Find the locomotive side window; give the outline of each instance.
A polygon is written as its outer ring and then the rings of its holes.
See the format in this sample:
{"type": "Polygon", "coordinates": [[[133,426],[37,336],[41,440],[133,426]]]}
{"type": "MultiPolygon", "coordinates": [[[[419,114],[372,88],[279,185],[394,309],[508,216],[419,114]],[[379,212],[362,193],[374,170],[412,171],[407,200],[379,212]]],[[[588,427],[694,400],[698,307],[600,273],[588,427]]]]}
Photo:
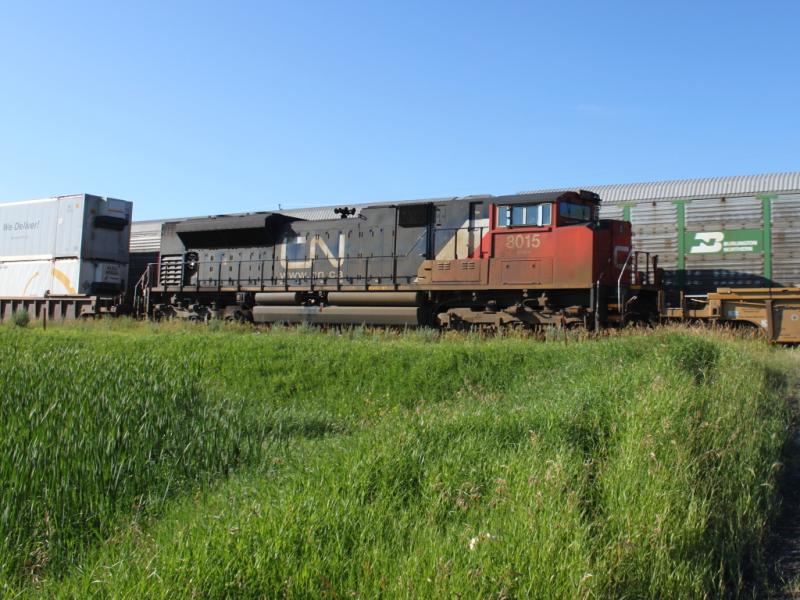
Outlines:
{"type": "Polygon", "coordinates": [[[542,225],[552,225],[552,204],[546,204],[544,205],[540,205],[542,210],[542,225]]]}
{"type": "Polygon", "coordinates": [[[549,203],[541,203],[541,204],[498,206],[497,221],[498,227],[521,226],[547,226],[551,224],[552,205],[549,203]]]}
{"type": "Polygon", "coordinates": [[[551,224],[551,204],[547,203],[548,204],[541,204],[534,206],[528,206],[526,212],[526,219],[525,223],[529,225],[544,226],[551,224]]]}
{"type": "Polygon", "coordinates": [[[507,227],[509,224],[509,206],[497,206],[497,223],[498,227],[507,227]]]}
{"type": "Polygon", "coordinates": [[[559,205],[559,214],[561,217],[578,221],[588,221],[592,220],[592,207],[586,205],[568,202],[561,202],[559,205]]]}

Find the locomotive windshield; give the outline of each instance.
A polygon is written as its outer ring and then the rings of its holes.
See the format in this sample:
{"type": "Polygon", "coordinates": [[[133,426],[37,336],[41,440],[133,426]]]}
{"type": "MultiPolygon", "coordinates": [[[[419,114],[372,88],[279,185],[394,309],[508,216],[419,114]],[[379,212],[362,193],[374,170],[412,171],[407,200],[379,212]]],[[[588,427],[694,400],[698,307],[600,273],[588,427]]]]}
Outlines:
{"type": "Polygon", "coordinates": [[[497,207],[498,223],[498,227],[521,226],[547,226],[551,224],[552,203],[541,203],[539,204],[515,205],[502,205],[497,207]]]}
{"type": "Polygon", "coordinates": [[[592,207],[587,205],[570,202],[565,202],[563,201],[559,203],[559,216],[568,219],[575,221],[592,221],[592,207]]]}

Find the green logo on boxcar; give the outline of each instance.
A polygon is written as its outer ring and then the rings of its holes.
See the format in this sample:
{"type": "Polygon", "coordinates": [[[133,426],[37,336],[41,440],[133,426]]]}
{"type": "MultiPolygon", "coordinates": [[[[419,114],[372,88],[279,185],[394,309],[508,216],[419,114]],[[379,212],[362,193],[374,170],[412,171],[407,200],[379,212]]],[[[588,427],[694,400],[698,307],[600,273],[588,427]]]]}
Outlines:
{"type": "Polygon", "coordinates": [[[763,231],[758,229],[741,229],[739,230],[690,232],[686,232],[686,243],[689,254],[726,253],[733,252],[763,252],[763,231]]]}

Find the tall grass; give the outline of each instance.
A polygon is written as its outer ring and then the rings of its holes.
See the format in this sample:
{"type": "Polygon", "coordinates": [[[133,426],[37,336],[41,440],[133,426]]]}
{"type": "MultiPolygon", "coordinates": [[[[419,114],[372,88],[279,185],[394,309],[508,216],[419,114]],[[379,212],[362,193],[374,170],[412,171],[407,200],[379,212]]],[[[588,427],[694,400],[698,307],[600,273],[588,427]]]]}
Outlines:
{"type": "Polygon", "coordinates": [[[676,333],[625,337],[590,343],[541,343],[523,339],[441,338],[420,332],[397,336],[358,330],[332,334],[298,331],[208,333],[132,326],[112,331],[82,328],[0,332],[3,356],[14,364],[3,372],[2,389],[18,395],[4,407],[0,501],[16,516],[2,522],[2,562],[9,592],[47,596],[364,597],[705,597],[748,593],[763,566],[763,537],[776,503],[775,477],[789,415],[783,401],[786,380],[778,354],[762,345],[676,333]],[[144,503],[153,519],[130,524],[144,503]]]}
{"type": "Polygon", "coordinates": [[[241,413],[222,403],[206,403],[199,392],[197,362],[190,353],[172,362],[113,342],[72,340],[68,342],[5,331],[0,334],[0,574],[6,576],[27,574],[35,578],[49,567],[56,573],[79,557],[87,543],[103,539],[121,511],[134,520],[204,474],[213,476],[262,453],[261,438],[242,419],[241,413]]]}

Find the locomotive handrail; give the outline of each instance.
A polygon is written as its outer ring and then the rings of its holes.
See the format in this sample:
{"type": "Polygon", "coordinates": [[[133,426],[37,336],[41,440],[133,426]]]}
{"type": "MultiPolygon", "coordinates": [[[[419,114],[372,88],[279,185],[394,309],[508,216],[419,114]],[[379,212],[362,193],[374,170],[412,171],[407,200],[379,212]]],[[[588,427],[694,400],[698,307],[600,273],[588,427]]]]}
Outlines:
{"type": "MultiPolygon", "coordinates": [[[[167,288],[193,286],[197,292],[202,287],[212,287],[220,291],[224,287],[242,288],[242,272],[249,264],[258,263],[259,280],[253,281],[248,275],[246,284],[256,284],[263,289],[280,286],[287,291],[293,282],[307,284],[313,288],[321,283],[326,286],[333,278],[326,273],[317,276],[314,268],[323,258],[306,256],[295,260],[310,261],[310,267],[302,267],[297,270],[308,272],[293,278],[290,267],[291,260],[288,256],[280,257],[276,251],[270,259],[241,259],[198,261],[168,260],[154,265],[165,276],[156,284],[149,278],[147,286],[161,285],[167,288]],[[236,275],[227,277],[227,282],[222,278],[223,266],[236,264],[236,275]],[[212,265],[213,272],[203,279],[203,266],[212,265]],[[284,271],[280,276],[276,269],[279,260],[284,271]],[[271,273],[267,273],[267,261],[272,261],[271,273]]],[[[466,253],[470,255],[477,251],[483,255],[483,237],[490,227],[484,226],[467,227],[436,227],[422,233],[410,246],[406,252],[374,256],[339,256],[335,258],[337,270],[335,284],[339,290],[344,285],[354,285],[362,281],[366,289],[370,285],[372,263],[383,260],[391,260],[391,273],[378,275],[379,284],[386,278],[395,286],[404,283],[410,283],[417,273],[400,273],[399,268],[399,259],[408,258],[419,245],[421,240],[430,235],[430,260],[458,260],[461,256],[460,240],[464,246],[460,232],[467,232],[466,253]],[[455,232],[440,250],[447,256],[437,256],[436,236],[446,232],[455,232]],[[363,269],[356,268],[349,276],[343,273],[343,268],[357,263],[355,261],[364,261],[363,269]],[[470,237],[477,232],[477,240],[470,237]]]]}
{"type": "Polygon", "coordinates": [[[326,257],[308,257],[281,257],[277,247],[271,257],[256,259],[233,258],[229,259],[201,261],[180,260],[178,256],[162,260],[154,265],[154,272],[160,273],[156,280],[150,278],[145,285],[151,289],[158,286],[168,289],[192,287],[197,293],[203,288],[211,288],[220,293],[224,287],[237,289],[257,287],[264,290],[278,287],[288,291],[291,286],[308,285],[312,290],[321,285],[334,285],[338,289],[348,286],[363,286],[367,290],[372,283],[398,286],[411,283],[418,274],[416,267],[407,272],[401,262],[410,257],[420,244],[420,240],[428,237],[424,256],[426,260],[457,260],[474,256],[479,259],[484,256],[483,238],[491,229],[487,226],[466,227],[434,227],[421,234],[405,251],[369,256],[339,256],[326,258],[336,269],[336,276],[324,268],[319,274],[314,269],[324,263],[326,257]],[[441,248],[437,248],[437,239],[447,232],[452,232],[441,248]],[[382,264],[379,274],[373,274],[375,263],[382,264]],[[294,262],[306,263],[295,269],[291,268],[294,262]],[[231,272],[223,277],[226,264],[231,272]],[[465,232],[467,236],[466,242],[461,232],[465,232]],[[271,270],[266,264],[272,262],[271,270]],[[363,266],[357,262],[363,260],[363,266]]]}
{"type": "Polygon", "coordinates": [[[141,289],[142,294],[144,294],[146,290],[150,288],[149,281],[149,277],[150,265],[148,264],[137,282],[134,287],[133,302],[134,309],[138,309],[139,291],[141,289]]]}
{"type": "Polygon", "coordinates": [[[622,288],[621,284],[625,271],[633,253],[629,250],[624,264],[621,270],[618,278],[617,291],[617,309],[619,313],[620,317],[621,323],[624,323],[624,307],[622,303],[622,288]]]}
{"type": "Polygon", "coordinates": [[[622,282],[632,257],[633,261],[630,273],[630,283],[634,285],[647,285],[656,284],[657,270],[655,262],[653,264],[652,276],[653,280],[651,283],[651,261],[657,261],[657,256],[651,257],[650,252],[634,250],[629,250],[624,263],[620,271],[617,284],[617,305],[621,321],[624,323],[625,311],[625,306],[622,301],[622,282]],[[643,274],[639,269],[639,255],[645,256],[645,270],[643,274]],[[643,280],[639,277],[643,275],[643,280]]]}
{"type": "MultiPolygon", "coordinates": [[[[272,260],[274,264],[279,259],[252,259],[194,262],[193,266],[198,268],[192,272],[192,281],[180,281],[180,276],[154,283],[151,278],[143,278],[142,287],[154,287],[159,285],[168,288],[183,288],[191,286],[197,290],[206,287],[220,288],[234,286],[238,287],[256,284],[270,287],[281,285],[287,289],[295,281],[310,282],[315,285],[320,282],[335,283],[340,286],[348,282],[353,283],[372,278],[372,263],[382,260],[392,260],[391,273],[376,276],[380,279],[389,279],[393,281],[409,280],[415,276],[417,272],[401,273],[398,269],[397,255],[379,255],[375,256],[336,257],[336,276],[325,273],[318,274],[313,270],[323,259],[319,257],[309,258],[310,266],[297,268],[304,274],[295,276],[288,258],[280,259],[282,263],[283,273],[277,276],[274,270],[272,274],[267,274],[266,263],[272,260]],[[242,268],[250,264],[259,264],[258,271],[264,274],[255,280],[241,275],[242,268]],[[349,276],[343,273],[343,267],[362,261],[363,267],[357,268],[355,273],[349,276]],[[236,275],[222,278],[223,266],[236,264],[236,275]],[[215,272],[204,278],[201,267],[215,264],[215,272]]],[[[186,277],[188,262],[171,261],[170,268],[175,268],[186,277]]],[[[160,263],[149,263],[148,268],[158,268],[160,263]]]]}
{"type": "MultiPolygon", "coordinates": [[[[214,272],[204,277],[202,272],[192,272],[191,281],[181,281],[180,277],[166,278],[159,282],[154,282],[152,278],[141,278],[139,288],[162,286],[166,288],[191,287],[197,290],[206,287],[220,288],[234,286],[245,286],[264,282],[273,285],[291,286],[293,280],[308,282],[313,281],[315,285],[321,282],[343,284],[373,278],[373,263],[383,260],[391,261],[391,269],[386,273],[382,273],[376,277],[400,282],[408,280],[416,275],[416,269],[412,272],[404,273],[399,270],[399,257],[391,255],[336,257],[336,275],[313,271],[323,259],[318,257],[308,260],[312,265],[297,268],[304,274],[295,276],[289,259],[281,259],[283,272],[279,275],[267,273],[266,263],[271,259],[256,260],[204,261],[193,264],[200,267],[215,265],[214,272]],[[258,264],[258,274],[252,279],[240,273],[250,264],[258,264]],[[222,277],[224,266],[236,264],[236,275],[222,277]],[[342,269],[362,261],[363,267],[357,267],[352,275],[345,274],[342,269]],[[258,275],[263,272],[263,276],[258,275]]],[[[171,266],[178,267],[178,276],[182,270],[185,278],[188,269],[181,269],[181,264],[176,261],[171,266]]],[[[157,268],[159,263],[150,263],[149,268],[157,268]]]]}

